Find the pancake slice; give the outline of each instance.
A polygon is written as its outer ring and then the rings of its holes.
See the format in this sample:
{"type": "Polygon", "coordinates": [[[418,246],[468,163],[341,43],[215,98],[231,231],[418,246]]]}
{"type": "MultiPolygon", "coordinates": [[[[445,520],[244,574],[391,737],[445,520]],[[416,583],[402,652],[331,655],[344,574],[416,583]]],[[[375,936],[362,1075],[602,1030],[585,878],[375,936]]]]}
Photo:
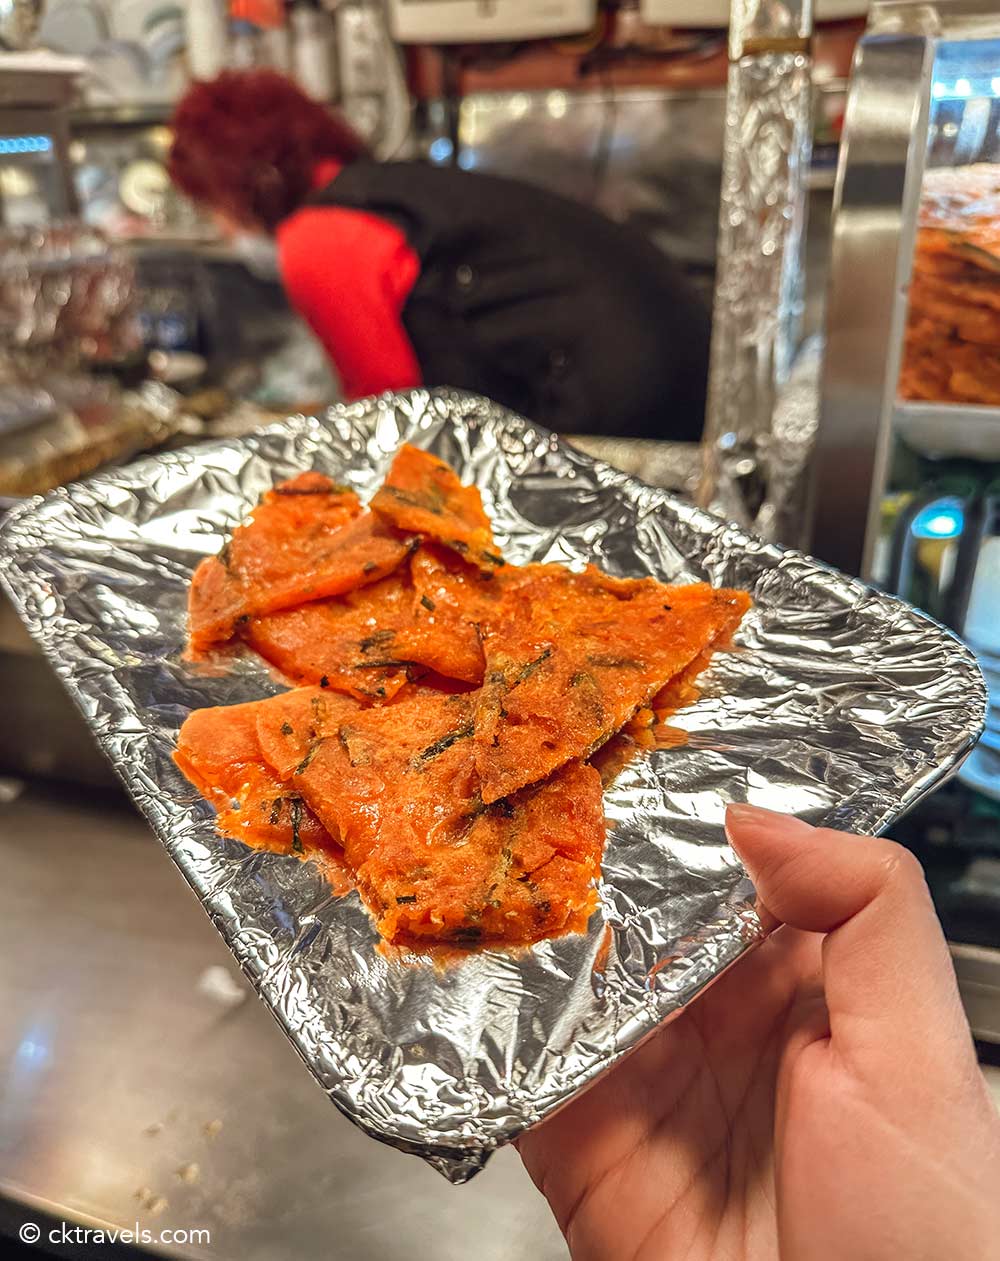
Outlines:
{"type": "Polygon", "coordinates": [[[318,685],[341,691],[362,700],[379,703],[393,697],[407,681],[410,662],[393,642],[398,630],[413,623],[412,592],[400,570],[384,579],[341,598],[321,601],[251,619],[243,633],[250,645],[294,683],[318,685]]]}
{"type": "Polygon", "coordinates": [[[190,648],[197,653],[230,640],[249,618],[347,592],[379,580],[395,570],[409,554],[412,544],[369,513],[363,513],[357,496],[318,473],[307,473],[277,486],[265,495],[247,522],[237,527],[218,556],[205,559],[194,574],[189,599],[190,648]]]}
{"type": "Polygon", "coordinates": [[[482,684],[484,658],[477,624],[460,609],[436,604],[417,590],[402,567],[393,574],[379,582],[338,599],[320,601],[251,620],[243,632],[251,646],[296,684],[321,684],[375,704],[392,699],[407,681],[430,672],[473,685],[482,684]]]}
{"type": "Polygon", "coordinates": [[[264,701],[195,711],[188,717],[180,732],[175,760],[182,772],[217,810],[219,831],[250,846],[282,854],[296,853],[304,857],[317,850],[332,854],[339,850],[328,832],[297,792],[290,790],[264,761],[257,733],[258,715],[274,702],[264,701]]]}
{"type": "Polygon", "coordinates": [[[504,562],[493,540],[490,522],[484,511],[480,494],[476,487],[463,485],[458,476],[448,464],[430,453],[407,444],[397,454],[382,487],[371,502],[373,511],[399,530],[417,534],[440,543],[488,572],[503,566],[504,562]]]}
{"type": "Polygon", "coordinates": [[[311,754],[319,743],[334,735],[342,724],[349,721],[360,712],[358,705],[346,696],[316,687],[306,687],[283,693],[258,706],[255,719],[255,732],[260,752],[269,769],[283,782],[293,781],[305,768],[311,754]]]}
{"type": "Polygon", "coordinates": [[[508,594],[503,623],[488,643],[486,676],[475,718],[475,761],[481,777],[483,802],[492,803],[544,778],[572,759],[586,759],[708,648],[733,632],[751,603],[746,593],[714,589],[706,584],[669,587],[653,580],[614,579],[591,567],[580,575],[554,566],[508,594]]]}
{"type": "Polygon", "coordinates": [[[526,944],[582,926],[596,903],[593,881],[599,873],[606,828],[600,777],[592,768],[574,763],[545,784],[490,807],[483,805],[472,747],[472,723],[477,697],[472,695],[422,696],[386,708],[362,711],[316,742],[296,783],[319,817],[342,837],[346,858],[382,936],[395,945],[427,942],[526,944]]]}

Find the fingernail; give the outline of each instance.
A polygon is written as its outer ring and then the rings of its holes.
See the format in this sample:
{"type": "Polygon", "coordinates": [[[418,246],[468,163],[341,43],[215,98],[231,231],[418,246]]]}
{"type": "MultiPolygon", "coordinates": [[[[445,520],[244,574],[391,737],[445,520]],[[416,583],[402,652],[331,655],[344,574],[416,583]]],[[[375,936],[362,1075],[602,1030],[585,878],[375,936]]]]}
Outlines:
{"type": "Polygon", "coordinates": [[[727,806],[725,818],[725,830],[727,838],[734,849],[738,849],[732,833],[742,827],[766,827],[783,831],[787,834],[803,834],[813,831],[811,825],[796,817],[747,803],[733,803],[727,806]]]}

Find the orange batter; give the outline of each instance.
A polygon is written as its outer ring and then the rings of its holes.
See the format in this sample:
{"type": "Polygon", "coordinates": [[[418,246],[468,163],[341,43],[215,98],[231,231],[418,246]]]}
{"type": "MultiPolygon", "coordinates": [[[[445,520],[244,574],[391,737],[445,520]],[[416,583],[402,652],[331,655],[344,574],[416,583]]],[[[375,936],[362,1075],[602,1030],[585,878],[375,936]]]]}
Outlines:
{"type": "Polygon", "coordinates": [[[295,783],[320,818],[341,837],[347,862],[384,938],[395,945],[422,939],[464,943],[499,942],[523,944],[582,926],[595,904],[593,882],[599,872],[605,834],[601,780],[595,769],[574,763],[543,785],[491,807],[483,804],[472,749],[473,695],[425,697],[350,717],[313,745],[295,783]]]}
{"type": "Polygon", "coordinates": [[[405,444],[395,458],[383,486],[372,501],[372,509],[397,528],[437,541],[474,563],[490,570],[505,564],[493,541],[490,522],[484,510],[479,492],[474,486],[464,486],[452,468],[433,454],[405,444]]]}
{"type": "Polygon", "coordinates": [[[696,698],[695,678],[729,637],[750,604],[745,593],[609,577],[592,567],[579,575],[560,565],[506,566],[497,552],[479,495],[438,458],[404,446],[368,513],[353,495],[318,474],[304,474],[269,493],[220,556],[201,565],[191,586],[191,640],[196,649],[239,635],[294,683],[311,683],[260,703],[198,711],[182,727],[176,762],[219,810],[219,830],[255,845],[335,863],[339,854],[385,941],[399,946],[525,944],[585,927],[593,910],[606,830],[601,782],[644,749],[661,747],[657,717],[696,698]],[[598,769],[588,761],[605,745],[598,769]]]}
{"type": "Polygon", "coordinates": [[[297,792],[291,791],[265,762],[257,734],[257,717],[274,702],[266,701],[196,711],[186,720],[179,735],[175,761],[184,774],[218,810],[218,830],[253,847],[280,853],[304,854],[316,849],[329,850],[336,848],[330,835],[297,792]]]}
{"type": "Polygon", "coordinates": [[[238,527],[221,553],[202,562],[192,580],[189,603],[191,649],[197,652],[228,641],[249,618],[349,591],[376,581],[395,570],[411,551],[411,540],[384,527],[378,518],[362,511],[357,497],[320,474],[306,473],[277,486],[265,495],[247,523],[238,527]]]}
{"type": "Polygon", "coordinates": [[[588,757],[720,636],[732,633],[750,604],[745,593],[714,589],[704,583],[672,588],[652,580],[612,579],[591,566],[583,575],[550,566],[544,573],[514,590],[508,598],[504,621],[488,645],[486,679],[476,718],[476,762],[482,778],[484,802],[492,802],[541,779],[571,759],[588,757]]]}

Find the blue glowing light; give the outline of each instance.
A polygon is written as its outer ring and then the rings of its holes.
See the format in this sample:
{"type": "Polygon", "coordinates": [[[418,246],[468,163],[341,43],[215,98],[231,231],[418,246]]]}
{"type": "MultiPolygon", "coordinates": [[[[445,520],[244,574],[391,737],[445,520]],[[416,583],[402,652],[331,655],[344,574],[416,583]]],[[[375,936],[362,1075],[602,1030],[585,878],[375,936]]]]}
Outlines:
{"type": "Polygon", "coordinates": [[[1000,75],[992,75],[992,77],[972,79],[966,76],[957,77],[954,81],[939,79],[934,81],[931,88],[932,97],[936,101],[961,101],[976,97],[1000,97],[1000,75]]]}
{"type": "Polygon", "coordinates": [[[926,506],[915,518],[911,527],[912,535],[919,539],[949,540],[960,536],[964,527],[964,509],[959,501],[940,500],[926,506]]]}
{"type": "Polygon", "coordinates": [[[51,137],[44,135],[26,135],[14,137],[0,137],[0,155],[39,153],[46,153],[51,152],[53,145],[51,137]]]}
{"type": "Polygon", "coordinates": [[[444,163],[450,160],[453,152],[453,145],[451,140],[446,137],[439,137],[432,142],[428,151],[431,160],[436,163],[444,163]]]}

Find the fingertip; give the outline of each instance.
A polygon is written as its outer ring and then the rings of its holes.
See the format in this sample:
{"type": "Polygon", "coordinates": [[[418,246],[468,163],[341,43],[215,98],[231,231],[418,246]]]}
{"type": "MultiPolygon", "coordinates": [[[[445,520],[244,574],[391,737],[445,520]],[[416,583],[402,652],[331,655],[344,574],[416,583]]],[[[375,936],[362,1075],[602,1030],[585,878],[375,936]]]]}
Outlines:
{"type": "Polygon", "coordinates": [[[726,809],[724,825],[728,841],[741,858],[751,857],[755,840],[765,840],[779,844],[784,840],[790,841],[800,840],[816,831],[812,826],[796,817],[747,803],[730,803],[726,809]]]}
{"type": "Polygon", "coordinates": [[[735,802],[727,804],[726,811],[726,818],[727,824],[731,821],[739,826],[759,824],[766,825],[773,825],[777,823],[791,823],[808,829],[810,825],[792,815],[749,803],[735,802]]]}
{"type": "Polygon", "coordinates": [[[762,896],[772,883],[768,875],[786,852],[796,847],[795,842],[816,831],[811,826],[791,816],[746,803],[733,803],[727,806],[724,824],[727,840],[742,862],[758,894],[756,903],[757,911],[766,932],[771,933],[782,921],[782,917],[772,911],[762,896]]]}
{"type": "Polygon", "coordinates": [[[919,862],[909,850],[889,840],[812,827],[804,821],[740,803],[726,811],[726,834],[755,885],[758,909],[763,915],[807,933],[822,934],[824,990],[834,1039],[882,1063],[888,1048],[896,1058],[903,1046],[910,1055],[920,1055],[937,1032],[927,1027],[928,994],[939,1003],[948,1046],[963,1023],[949,955],[919,862]]]}
{"type": "Polygon", "coordinates": [[[882,884],[894,884],[909,891],[911,895],[920,892],[930,897],[923,865],[915,854],[906,847],[888,838],[876,838],[868,842],[878,855],[882,869],[882,884]]]}

